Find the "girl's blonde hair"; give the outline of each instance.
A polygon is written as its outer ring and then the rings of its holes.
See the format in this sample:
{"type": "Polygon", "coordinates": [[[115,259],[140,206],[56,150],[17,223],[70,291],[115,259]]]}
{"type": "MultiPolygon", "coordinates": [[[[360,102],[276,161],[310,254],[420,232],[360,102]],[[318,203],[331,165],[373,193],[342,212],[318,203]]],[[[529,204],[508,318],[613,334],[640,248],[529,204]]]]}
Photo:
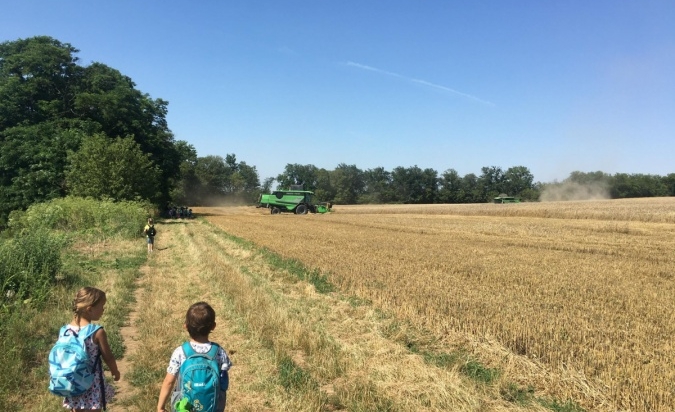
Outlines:
{"type": "Polygon", "coordinates": [[[75,316],[79,320],[83,312],[89,307],[94,306],[106,299],[106,294],[102,290],[92,287],[82,287],[77,293],[72,303],[72,310],[75,316]]]}

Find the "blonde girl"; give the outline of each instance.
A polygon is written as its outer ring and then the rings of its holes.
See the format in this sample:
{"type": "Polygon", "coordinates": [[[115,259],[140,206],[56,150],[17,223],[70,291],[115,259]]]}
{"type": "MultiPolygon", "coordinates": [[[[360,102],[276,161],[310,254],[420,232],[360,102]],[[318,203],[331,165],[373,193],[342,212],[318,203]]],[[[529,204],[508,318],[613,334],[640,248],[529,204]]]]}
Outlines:
{"type": "MultiPolygon", "coordinates": [[[[62,328],[62,332],[69,329],[77,333],[91,323],[100,319],[103,314],[106,301],[105,292],[93,287],[84,287],[78,291],[72,304],[73,320],[62,328]]],[[[63,408],[69,408],[72,412],[81,411],[100,411],[105,408],[105,403],[114,396],[114,389],[104,381],[102,383],[103,373],[96,373],[94,382],[91,388],[81,395],[72,397],[65,397],[63,404],[63,408]],[[103,397],[102,387],[104,387],[105,397],[103,397]]],[[[96,358],[100,355],[113,375],[115,382],[121,378],[114,356],[111,351],[105,330],[101,327],[89,338],[85,340],[86,349],[93,365],[96,358]]],[[[102,369],[102,364],[98,361],[98,367],[102,369]]]]}

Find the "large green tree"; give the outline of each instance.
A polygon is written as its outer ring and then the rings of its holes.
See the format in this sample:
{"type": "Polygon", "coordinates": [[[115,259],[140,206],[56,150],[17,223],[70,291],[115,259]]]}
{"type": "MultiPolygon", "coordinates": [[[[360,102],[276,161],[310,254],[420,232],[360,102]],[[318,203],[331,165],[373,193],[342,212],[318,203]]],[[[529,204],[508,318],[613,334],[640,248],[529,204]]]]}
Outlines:
{"type": "Polygon", "coordinates": [[[648,197],[669,196],[669,191],[668,186],[665,179],[660,176],[643,174],[636,174],[616,173],[611,179],[610,193],[612,198],[627,198],[648,197]]]}
{"type": "Polygon", "coordinates": [[[285,167],[284,172],[278,175],[276,179],[278,183],[278,188],[283,189],[288,189],[292,185],[302,185],[305,190],[316,190],[318,183],[318,168],[313,165],[287,164],[285,167]]]}
{"type": "Polygon", "coordinates": [[[176,148],[173,136],[166,123],[167,102],[160,99],[153,99],[137,90],[133,82],[118,71],[98,62],[86,67],[80,66],[76,54],[78,50],[71,45],[45,36],[0,43],[0,189],[0,227],[10,210],[24,208],[33,203],[67,194],[64,179],[67,150],[77,151],[82,140],[95,134],[108,139],[131,136],[159,169],[161,177],[156,184],[160,199],[168,199],[170,190],[180,177],[181,152],[176,148]]]}
{"type": "Polygon", "coordinates": [[[12,210],[24,208],[34,202],[61,197],[66,193],[65,178],[64,173],[67,161],[67,152],[78,149],[83,133],[70,129],[63,130],[59,128],[52,122],[44,122],[39,124],[6,129],[0,136],[0,202],[0,228],[4,219],[12,210]]]}
{"type": "Polygon", "coordinates": [[[210,155],[203,157],[198,157],[196,167],[196,175],[200,182],[200,192],[198,196],[198,202],[201,204],[209,204],[211,199],[220,199],[226,194],[226,190],[232,171],[226,164],[224,160],[221,156],[210,155]]]}
{"type": "Polygon", "coordinates": [[[504,178],[502,188],[505,193],[514,196],[522,197],[525,192],[533,188],[534,177],[527,167],[523,166],[514,166],[507,169],[503,176],[504,178]]]}
{"type": "Polygon", "coordinates": [[[663,182],[667,189],[667,196],[675,196],[675,173],[671,173],[666,176],[662,178],[663,182]]]}
{"type": "Polygon", "coordinates": [[[493,198],[506,191],[504,186],[505,178],[504,171],[498,166],[481,167],[481,174],[478,179],[478,190],[480,194],[479,202],[489,202],[493,198]]]}
{"type": "Polygon", "coordinates": [[[392,185],[397,201],[410,204],[429,204],[435,202],[438,192],[438,179],[437,172],[433,169],[428,168],[423,170],[417,166],[407,168],[401,167],[394,168],[392,172],[392,185]]]}
{"type": "Polygon", "coordinates": [[[476,174],[472,173],[468,173],[462,177],[462,183],[461,181],[462,191],[464,195],[464,199],[463,203],[480,203],[485,201],[481,186],[479,182],[479,178],[476,174]]]}
{"type": "Polygon", "coordinates": [[[147,199],[156,202],[161,195],[158,189],[159,169],[153,164],[149,154],[142,152],[139,145],[130,137],[110,140],[104,134],[97,134],[85,139],[79,151],[71,152],[68,158],[70,163],[66,175],[66,183],[72,195],[84,197],[92,197],[98,199],[131,200],[138,200],[147,199]]]}
{"type": "Polygon", "coordinates": [[[443,173],[439,179],[439,188],[438,201],[442,203],[464,203],[466,198],[461,176],[459,174],[455,169],[448,169],[443,173]]]}
{"type": "Polygon", "coordinates": [[[84,69],[77,64],[78,58],[73,55],[79,51],[69,44],[61,42],[46,36],[0,43],[0,131],[20,125],[33,125],[52,120],[60,120],[74,117],[72,111],[78,82],[84,69]]]}
{"type": "MultiPolygon", "coordinates": [[[[184,189],[184,203],[195,205],[207,205],[225,202],[251,203],[255,201],[260,192],[260,182],[256,166],[250,166],[245,162],[239,162],[234,154],[228,154],[225,158],[213,155],[197,158],[193,168],[193,172],[183,174],[184,178],[190,176],[191,184],[185,181],[180,184],[184,189]]],[[[188,168],[193,166],[185,166],[188,168]]]]}
{"type": "Polygon", "coordinates": [[[365,185],[363,171],[356,167],[356,165],[347,165],[341,162],[331,174],[331,183],[335,190],[333,202],[340,204],[356,204],[360,196],[363,192],[365,185]]]}
{"type": "Polygon", "coordinates": [[[196,172],[196,166],[198,157],[197,152],[194,146],[184,141],[180,140],[176,142],[176,148],[179,154],[181,160],[180,169],[180,174],[181,178],[172,191],[170,196],[173,202],[182,205],[191,205],[198,204],[195,197],[199,190],[200,182],[196,172]]]}
{"type": "Polygon", "coordinates": [[[322,168],[316,170],[316,187],[314,190],[316,196],[316,200],[321,201],[325,201],[333,203],[335,202],[335,196],[336,192],[335,188],[332,183],[332,172],[322,168]]]}
{"type": "Polygon", "coordinates": [[[378,167],[366,170],[363,175],[364,181],[364,190],[359,200],[360,203],[372,203],[376,204],[380,203],[384,204],[394,202],[395,196],[392,184],[392,174],[383,167],[378,167]]]}

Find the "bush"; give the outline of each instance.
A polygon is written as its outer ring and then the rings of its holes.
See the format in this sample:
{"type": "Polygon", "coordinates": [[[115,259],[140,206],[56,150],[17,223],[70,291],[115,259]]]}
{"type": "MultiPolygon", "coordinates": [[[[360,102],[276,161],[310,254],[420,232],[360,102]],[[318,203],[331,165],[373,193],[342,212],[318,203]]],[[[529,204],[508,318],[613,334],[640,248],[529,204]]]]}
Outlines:
{"type": "Polygon", "coordinates": [[[32,205],[25,212],[19,211],[12,212],[9,217],[9,228],[16,234],[40,230],[53,230],[91,234],[102,240],[116,237],[131,238],[138,236],[147,217],[154,214],[154,207],[146,202],[127,201],[115,202],[108,200],[101,201],[88,198],[67,197],[32,205]]]}
{"type": "Polygon", "coordinates": [[[60,253],[63,242],[61,238],[42,231],[33,231],[13,239],[7,240],[0,244],[0,289],[2,293],[1,306],[5,306],[9,303],[21,300],[31,299],[31,301],[41,302],[46,299],[61,267],[60,253]]]}

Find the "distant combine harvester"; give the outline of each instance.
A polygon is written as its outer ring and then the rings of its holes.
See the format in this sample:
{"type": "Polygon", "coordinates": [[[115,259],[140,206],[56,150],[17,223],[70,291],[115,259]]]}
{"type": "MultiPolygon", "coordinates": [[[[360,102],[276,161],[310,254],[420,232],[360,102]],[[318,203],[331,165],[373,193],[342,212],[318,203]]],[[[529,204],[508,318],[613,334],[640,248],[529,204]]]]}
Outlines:
{"type": "Polygon", "coordinates": [[[508,196],[507,194],[500,194],[499,196],[495,197],[493,202],[498,204],[505,203],[520,203],[520,199],[512,196],[508,196]]]}
{"type": "Polygon", "coordinates": [[[314,202],[314,193],[311,191],[303,190],[303,185],[291,185],[290,190],[277,190],[270,194],[260,194],[256,208],[264,207],[270,209],[271,214],[279,214],[283,212],[295,213],[300,215],[309,213],[326,213],[331,211],[332,204],[328,202],[314,202]]]}

